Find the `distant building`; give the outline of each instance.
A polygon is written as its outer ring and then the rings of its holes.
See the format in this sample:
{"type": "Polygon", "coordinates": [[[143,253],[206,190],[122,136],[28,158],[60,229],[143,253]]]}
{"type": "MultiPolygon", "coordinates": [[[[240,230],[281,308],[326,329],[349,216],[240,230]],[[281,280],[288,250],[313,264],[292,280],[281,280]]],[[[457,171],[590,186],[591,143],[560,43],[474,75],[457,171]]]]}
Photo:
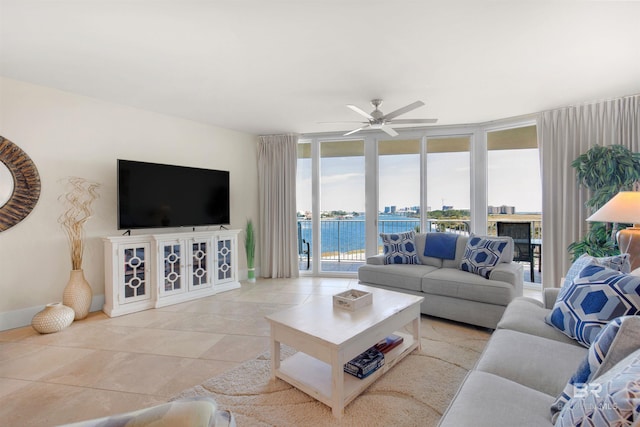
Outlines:
{"type": "Polygon", "coordinates": [[[516,213],[516,208],[513,206],[509,206],[503,205],[498,207],[492,206],[488,206],[488,214],[498,214],[511,215],[516,213]]]}
{"type": "Polygon", "coordinates": [[[442,206],[442,211],[446,211],[453,210],[454,208],[453,206],[445,205],[442,206]]]}

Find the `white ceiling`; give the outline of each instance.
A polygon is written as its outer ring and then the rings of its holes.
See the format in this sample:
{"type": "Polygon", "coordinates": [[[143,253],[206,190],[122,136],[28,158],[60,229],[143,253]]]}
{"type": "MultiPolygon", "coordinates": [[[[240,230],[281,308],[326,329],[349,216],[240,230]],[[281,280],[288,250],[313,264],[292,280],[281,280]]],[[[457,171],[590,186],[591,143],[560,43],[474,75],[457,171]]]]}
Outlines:
{"type": "Polygon", "coordinates": [[[349,129],[355,126],[317,123],[361,119],[344,104],[354,104],[370,112],[369,99],[384,98],[383,112],[389,112],[419,99],[428,104],[400,118],[439,118],[438,125],[484,122],[585,102],[640,93],[640,1],[534,1],[284,0],[156,0],[0,0],[0,75],[92,97],[255,134],[324,132],[349,129]]]}

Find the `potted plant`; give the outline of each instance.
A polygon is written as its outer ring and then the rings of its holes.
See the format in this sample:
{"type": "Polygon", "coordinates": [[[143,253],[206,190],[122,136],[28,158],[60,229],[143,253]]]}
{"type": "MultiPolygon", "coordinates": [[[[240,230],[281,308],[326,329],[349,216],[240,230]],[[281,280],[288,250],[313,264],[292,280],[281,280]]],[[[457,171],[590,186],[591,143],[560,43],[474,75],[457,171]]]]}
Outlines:
{"type": "MultiPolygon", "coordinates": [[[[600,146],[596,145],[573,161],[572,165],[576,170],[577,183],[589,189],[591,198],[584,204],[592,213],[598,210],[620,191],[632,190],[635,184],[640,178],[640,153],[634,153],[625,147],[620,145],[600,146]]],[[[611,231],[608,223],[594,222],[582,240],[572,243],[568,248],[573,256],[574,260],[584,253],[597,257],[615,255],[619,252],[614,239],[610,237],[615,234],[615,230],[611,231]]]]}
{"type": "Polygon", "coordinates": [[[83,319],[88,315],[92,297],[91,287],[84,277],[82,267],[84,247],[84,226],[86,222],[92,215],[91,205],[98,196],[97,190],[100,184],[87,181],[85,178],[71,177],[68,181],[68,192],[58,199],[64,204],[64,210],[58,220],[67,236],[70,250],[71,268],[70,279],[64,290],[63,297],[63,304],[73,309],[75,313],[75,320],[83,319]]]}
{"type": "Polygon", "coordinates": [[[245,230],[245,245],[247,261],[248,273],[248,281],[252,283],[256,282],[255,275],[255,268],[254,264],[255,260],[255,230],[251,219],[247,219],[245,230]]]}

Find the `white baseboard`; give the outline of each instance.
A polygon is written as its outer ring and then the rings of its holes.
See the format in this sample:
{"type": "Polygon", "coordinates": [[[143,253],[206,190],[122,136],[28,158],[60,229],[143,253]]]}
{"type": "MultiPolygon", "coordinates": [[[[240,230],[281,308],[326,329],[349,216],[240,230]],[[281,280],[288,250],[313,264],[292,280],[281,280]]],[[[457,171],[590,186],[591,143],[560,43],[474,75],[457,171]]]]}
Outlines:
{"type": "MultiPolygon", "coordinates": [[[[38,306],[30,307],[18,310],[0,313],[0,331],[12,329],[27,326],[29,326],[34,315],[43,310],[44,305],[40,305],[38,306]]],[[[92,297],[92,303],[90,308],[90,312],[101,311],[105,300],[105,295],[97,295],[92,297]]]]}

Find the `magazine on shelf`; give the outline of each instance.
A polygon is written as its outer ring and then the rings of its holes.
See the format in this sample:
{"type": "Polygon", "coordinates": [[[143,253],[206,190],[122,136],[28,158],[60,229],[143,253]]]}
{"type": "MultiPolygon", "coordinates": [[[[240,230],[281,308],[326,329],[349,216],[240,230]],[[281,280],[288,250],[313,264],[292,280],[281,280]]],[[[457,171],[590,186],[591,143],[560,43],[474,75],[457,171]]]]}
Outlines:
{"type": "Polygon", "coordinates": [[[384,365],[384,354],[374,347],[373,346],[344,365],[344,372],[348,373],[361,379],[366,377],[371,374],[384,365]]]}
{"type": "Polygon", "coordinates": [[[399,345],[403,342],[403,337],[398,335],[392,334],[379,342],[373,347],[383,353],[387,353],[388,352],[399,345]]]}

